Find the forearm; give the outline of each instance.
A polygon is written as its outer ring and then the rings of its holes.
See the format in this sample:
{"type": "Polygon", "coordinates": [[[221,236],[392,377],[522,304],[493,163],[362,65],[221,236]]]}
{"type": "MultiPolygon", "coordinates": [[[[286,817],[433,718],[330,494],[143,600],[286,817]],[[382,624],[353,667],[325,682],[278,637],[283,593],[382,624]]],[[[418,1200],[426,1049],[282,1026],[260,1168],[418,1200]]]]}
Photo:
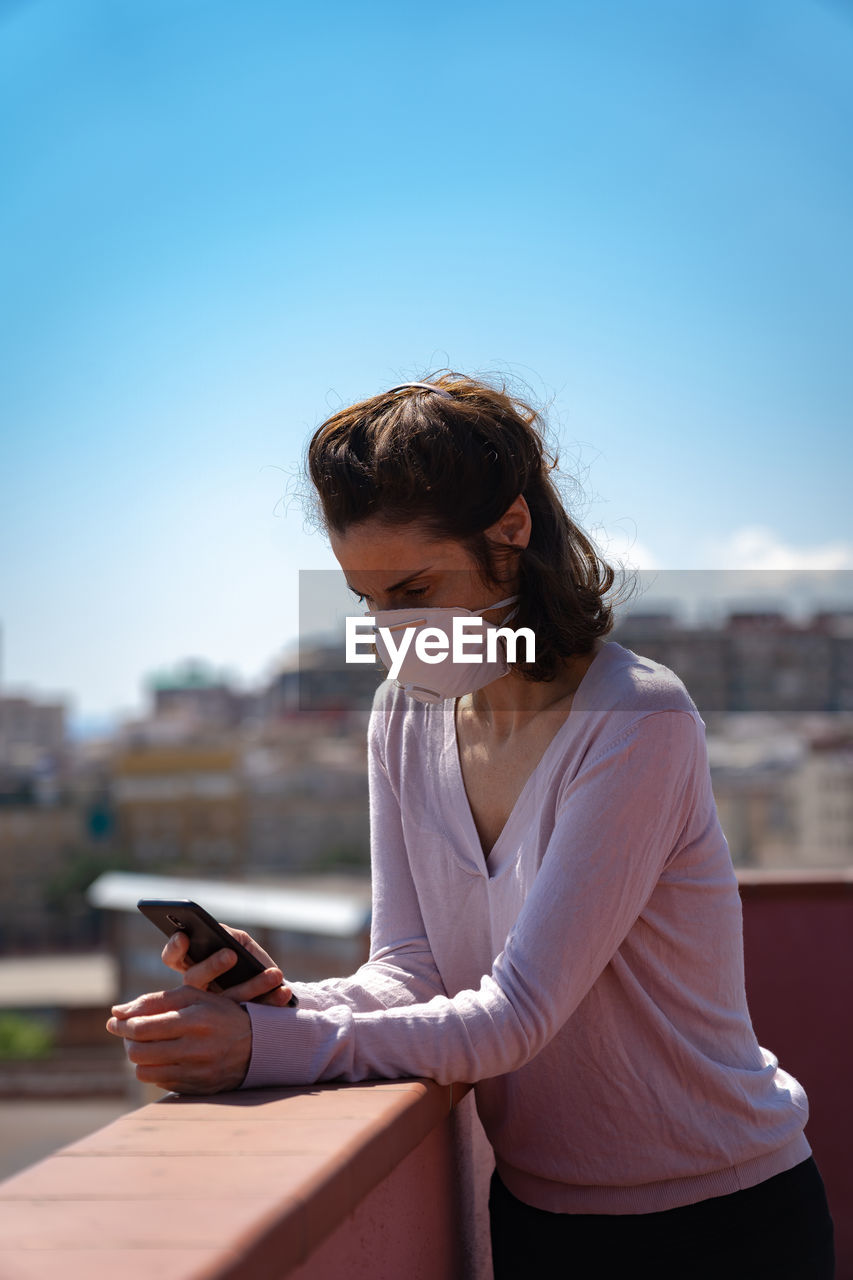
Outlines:
{"type": "Polygon", "coordinates": [[[342,1006],[356,1012],[371,1012],[398,1006],[426,1003],[436,995],[445,993],[429,947],[418,948],[413,946],[402,955],[380,952],[373,956],[353,974],[347,977],[326,979],[315,982],[289,982],[290,986],[297,997],[300,1009],[318,1011],[342,1006]]]}
{"type": "Polygon", "coordinates": [[[261,1005],[248,1006],[253,1034],[251,1063],[243,1084],[245,1088],[338,1080],[353,1082],[371,1078],[427,1077],[445,1085],[460,1080],[474,1081],[515,1069],[536,1053],[547,1036],[513,1008],[511,1002],[492,977],[485,977],[478,991],[459,992],[453,999],[439,995],[422,1004],[358,1011],[343,1005],[319,1010],[275,1008],[261,1005]]]}

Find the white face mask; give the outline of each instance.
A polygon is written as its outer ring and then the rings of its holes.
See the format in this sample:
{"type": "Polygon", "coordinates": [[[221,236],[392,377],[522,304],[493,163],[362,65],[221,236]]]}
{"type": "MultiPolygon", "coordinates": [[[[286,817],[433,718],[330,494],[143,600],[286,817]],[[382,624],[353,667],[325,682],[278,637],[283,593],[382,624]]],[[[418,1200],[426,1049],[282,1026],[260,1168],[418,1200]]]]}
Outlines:
{"type": "MultiPolygon", "coordinates": [[[[495,661],[487,661],[486,633],[498,630],[498,626],[485,620],[480,627],[466,632],[464,642],[465,661],[455,662],[452,655],[453,618],[472,618],[519,599],[517,595],[475,611],[459,607],[384,610],[365,614],[375,620],[375,640],[377,651],[383,664],[390,673],[395,664],[395,657],[383,639],[380,628],[392,628],[393,643],[398,649],[399,668],[394,676],[389,675],[406,694],[421,702],[433,703],[473,692],[509,673],[509,669],[500,641],[495,642],[495,661]],[[436,628],[446,637],[448,650],[440,662],[423,660],[415,650],[419,633],[436,628]],[[407,647],[400,662],[399,651],[405,643],[407,647]]],[[[514,608],[501,625],[505,625],[518,610],[514,608]]]]}

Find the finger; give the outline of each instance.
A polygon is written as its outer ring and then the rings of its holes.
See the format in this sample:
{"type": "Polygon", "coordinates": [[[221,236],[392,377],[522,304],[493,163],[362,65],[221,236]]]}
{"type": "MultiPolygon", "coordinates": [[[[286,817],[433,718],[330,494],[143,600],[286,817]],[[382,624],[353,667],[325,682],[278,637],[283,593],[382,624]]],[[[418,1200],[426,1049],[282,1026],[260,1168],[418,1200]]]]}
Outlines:
{"type": "Polygon", "coordinates": [[[288,1007],[294,999],[292,989],[284,983],[280,988],[261,997],[256,997],[256,1002],[261,1003],[265,1003],[280,1007],[288,1007]]]}
{"type": "Polygon", "coordinates": [[[126,1019],[111,1018],[106,1025],[108,1031],[115,1035],[128,1040],[143,1041],[174,1040],[183,1036],[186,1029],[186,1014],[178,1010],[174,1010],[154,1015],[144,1016],[136,1015],[126,1019]]]}
{"type": "Polygon", "coordinates": [[[184,1082],[179,1077],[186,1074],[186,1069],[180,1064],[172,1063],[164,1064],[144,1064],[136,1065],[135,1071],[136,1077],[141,1083],[150,1083],[166,1091],[180,1092],[187,1091],[184,1082]]]}
{"type": "Polygon", "coordinates": [[[266,967],[275,967],[275,963],[271,956],[260,946],[252,936],[242,930],[233,928],[227,925],[222,926],[247,950],[266,967]]]}
{"type": "Polygon", "coordinates": [[[183,1040],[144,1041],[125,1040],[124,1045],[128,1059],[136,1065],[162,1065],[167,1064],[174,1070],[176,1059],[185,1069],[191,1060],[194,1046],[183,1040]]]}
{"type": "Polygon", "coordinates": [[[122,1021],[133,1016],[155,1014],[186,1007],[205,998],[206,994],[185,986],[178,986],[169,990],[147,993],[125,1003],[114,1005],[111,1010],[111,1016],[122,1021]]]}
{"type": "Polygon", "coordinates": [[[190,964],[187,954],[189,946],[189,937],[184,931],[178,931],[168,939],[161,952],[161,958],[167,966],[179,972],[183,972],[190,964]]]}
{"type": "Polygon", "coordinates": [[[233,1001],[240,1002],[252,1000],[260,996],[276,990],[282,986],[283,976],[279,968],[269,968],[254,977],[232,987],[223,989],[222,994],[233,1001]]]}
{"type": "Polygon", "coordinates": [[[221,921],[223,927],[238,942],[245,947],[252,941],[251,936],[243,930],[229,926],[221,921]]]}
{"type": "Polygon", "coordinates": [[[208,985],[232,967],[237,962],[237,955],[233,950],[223,949],[204,960],[192,965],[184,971],[184,985],[206,990],[208,985]]]}

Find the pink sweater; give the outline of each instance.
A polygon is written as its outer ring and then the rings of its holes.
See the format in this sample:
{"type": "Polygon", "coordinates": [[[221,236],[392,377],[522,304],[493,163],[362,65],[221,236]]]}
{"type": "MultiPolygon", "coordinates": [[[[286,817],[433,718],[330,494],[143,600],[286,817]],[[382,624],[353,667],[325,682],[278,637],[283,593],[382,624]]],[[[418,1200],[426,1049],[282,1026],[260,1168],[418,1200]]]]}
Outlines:
{"type": "Polygon", "coordinates": [[[352,977],[295,986],[299,1008],[247,1004],[253,1030],[253,1052],[243,1087],[410,1076],[475,1083],[478,1110],[506,1185],[520,1200],[557,1212],[636,1213],[663,1210],[754,1185],[801,1162],[812,1153],[803,1131],[809,1109],[803,1089],[755,1039],[744,993],[741,909],[737,883],[712,796],[702,720],[675,674],[611,642],[595,658],[575,695],[573,707],[526,784],[486,864],[465,791],[456,742],[454,703],[420,704],[386,681],[377,694],[368,730],[374,909],[370,960],[352,977]]]}

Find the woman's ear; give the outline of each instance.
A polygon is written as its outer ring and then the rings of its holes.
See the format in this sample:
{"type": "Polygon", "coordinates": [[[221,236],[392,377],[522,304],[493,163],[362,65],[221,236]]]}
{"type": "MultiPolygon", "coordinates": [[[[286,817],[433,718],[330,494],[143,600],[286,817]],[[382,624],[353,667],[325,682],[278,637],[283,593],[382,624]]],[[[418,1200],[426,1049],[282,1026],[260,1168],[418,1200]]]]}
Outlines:
{"type": "Polygon", "coordinates": [[[500,544],[517,546],[523,548],[528,545],[531,533],[532,523],[529,508],[523,495],[519,494],[497,521],[485,531],[489,540],[500,544]]]}

